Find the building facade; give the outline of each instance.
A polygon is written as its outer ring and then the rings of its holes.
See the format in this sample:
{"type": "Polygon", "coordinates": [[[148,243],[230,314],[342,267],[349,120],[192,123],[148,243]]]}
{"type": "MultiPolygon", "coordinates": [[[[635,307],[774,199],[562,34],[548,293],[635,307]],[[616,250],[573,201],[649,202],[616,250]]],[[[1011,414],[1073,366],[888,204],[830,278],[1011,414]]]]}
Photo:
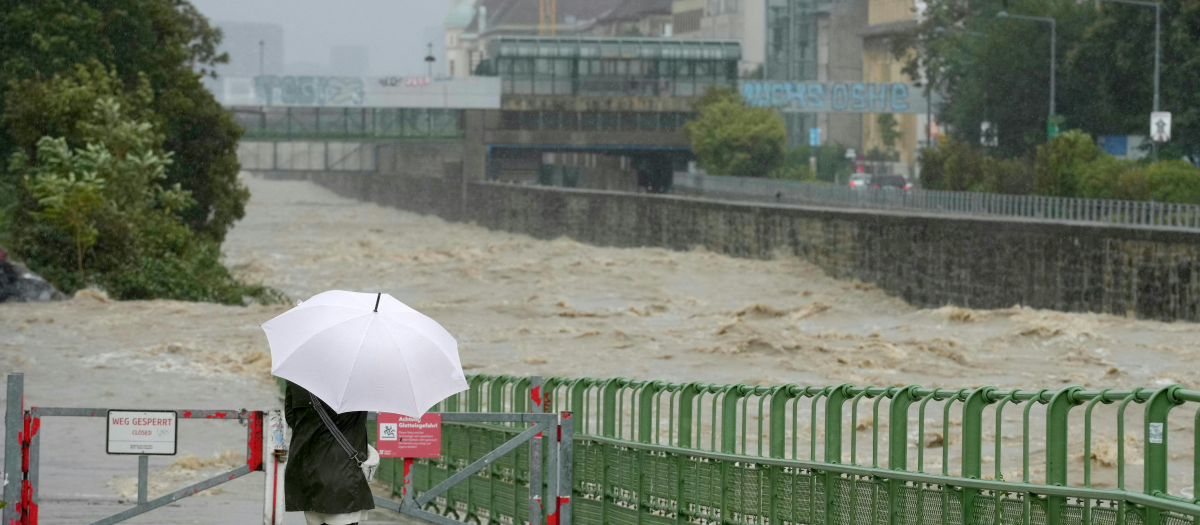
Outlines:
{"type": "MultiPolygon", "coordinates": [[[[863,44],[858,32],[867,24],[869,0],[844,0],[817,8],[817,60],[816,81],[821,82],[863,82],[863,44]]],[[[823,144],[835,144],[862,152],[863,120],[860,114],[817,114],[816,126],[822,130],[821,139],[823,144]]]]}
{"type": "Polygon", "coordinates": [[[739,78],[759,78],[763,66],[765,43],[766,0],[674,0],[671,7],[672,25],[672,37],[684,39],[712,39],[737,40],[742,43],[743,54],[738,66],[739,78]]]}
{"type": "MultiPolygon", "coordinates": [[[[868,24],[859,32],[862,38],[863,60],[862,80],[866,82],[919,82],[923,79],[912,79],[902,71],[906,61],[896,57],[893,52],[892,39],[898,35],[916,28],[923,5],[913,0],[868,0],[868,24]]],[[[865,152],[877,151],[892,154],[897,164],[892,171],[911,171],[917,149],[925,144],[929,121],[927,115],[911,114],[897,114],[893,116],[900,136],[896,144],[890,150],[883,141],[884,133],[880,126],[879,115],[866,113],[863,117],[863,148],[865,152]]]]}
{"type": "Polygon", "coordinates": [[[488,56],[489,42],[494,38],[505,36],[580,36],[591,35],[601,20],[623,5],[627,0],[462,0],[451,9],[444,23],[446,30],[446,72],[450,77],[475,75],[479,66],[488,56]]]}
{"type": "Polygon", "coordinates": [[[591,32],[594,36],[609,37],[634,37],[655,38],[670,37],[673,33],[672,0],[625,0],[622,4],[608,14],[599,19],[591,32]]]}

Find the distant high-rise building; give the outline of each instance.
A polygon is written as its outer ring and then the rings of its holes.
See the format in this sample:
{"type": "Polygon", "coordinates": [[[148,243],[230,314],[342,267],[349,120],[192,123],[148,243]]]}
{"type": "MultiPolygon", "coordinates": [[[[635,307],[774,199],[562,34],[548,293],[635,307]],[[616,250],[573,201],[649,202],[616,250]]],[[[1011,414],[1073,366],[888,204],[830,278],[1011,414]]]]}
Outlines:
{"type": "MultiPolygon", "coordinates": [[[[627,1],[625,0],[556,0],[543,3],[532,0],[460,0],[451,9],[444,21],[446,53],[445,71],[451,76],[471,75],[487,56],[488,42],[497,36],[591,36],[599,21],[627,1]]],[[[665,32],[665,27],[658,30],[665,32]]]]}
{"type": "Polygon", "coordinates": [[[331,47],[329,70],[331,74],[341,76],[368,76],[370,69],[370,61],[369,48],[364,46],[348,45],[331,47]]]}
{"type": "Polygon", "coordinates": [[[275,75],[283,74],[285,69],[283,30],[281,25],[273,24],[224,21],[214,23],[223,33],[220,51],[229,54],[229,63],[217,66],[216,71],[219,76],[230,77],[252,77],[260,74],[275,75]]]}
{"type": "Polygon", "coordinates": [[[598,36],[637,37],[667,37],[672,35],[672,8],[673,0],[627,0],[597,21],[592,33],[598,36]]]}
{"type": "Polygon", "coordinates": [[[764,36],[766,15],[764,11],[767,0],[674,0],[671,7],[672,19],[672,27],[671,36],[677,38],[701,38],[732,39],[741,41],[743,50],[742,59],[739,65],[739,76],[750,77],[760,76],[764,60],[765,43],[764,36]]]}

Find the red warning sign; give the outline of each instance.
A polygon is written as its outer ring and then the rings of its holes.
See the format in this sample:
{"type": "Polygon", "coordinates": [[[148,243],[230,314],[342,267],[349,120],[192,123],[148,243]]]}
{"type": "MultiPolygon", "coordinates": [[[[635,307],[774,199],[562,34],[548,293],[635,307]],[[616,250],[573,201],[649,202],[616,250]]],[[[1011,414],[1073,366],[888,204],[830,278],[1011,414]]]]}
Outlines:
{"type": "Polygon", "coordinates": [[[441,413],[427,413],[420,420],[396,414],[386,413],[378,413],[378,428],[376,448],[381,458],[437,458],[441,456],[441,413]]]}

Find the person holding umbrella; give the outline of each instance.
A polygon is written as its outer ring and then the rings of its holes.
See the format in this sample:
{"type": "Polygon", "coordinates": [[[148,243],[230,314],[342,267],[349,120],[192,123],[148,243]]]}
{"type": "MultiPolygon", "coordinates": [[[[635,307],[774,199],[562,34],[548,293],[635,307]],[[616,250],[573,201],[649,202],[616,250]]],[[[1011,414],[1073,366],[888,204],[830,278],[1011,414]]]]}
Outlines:
{"type": "MultiPolygon", "coordinates": [[[[307,390],[288,380],[286,387],[284,416],[286,423],[292,430],[289,452],[289,466],[285,472],[284,483],[285,510],[290,512],[303,511],[308,525],[354,525],[367,519],[367,511],[374,508],[373,497],[364,473],[354,458],[346,454],[316,411],[318,406],[329,415],[333,410],[319,399],[314,400],[307,390]]],[[[367,411],[354,411],[330,416],[336,428],[351,444],[358,457],[367,458],[369,454],[367,439],[367,411]]]]}
{"type": "Polygon", "coordinates": [[[288,467],[284,477],[285,511],[304,511],[308,525],[354,525],[366,519],[366,512],[375,507],[368,483],[379,457],[367,443],[367,411],[396,413],[417,419],[443,399],[468,389],[454,338],[436,322],[386,294],[374,294],[332,291],[322,293],[262,325],[272,349],[272,374],[288,381],[285,396],[285,420],[292,430],[288,467]]]}

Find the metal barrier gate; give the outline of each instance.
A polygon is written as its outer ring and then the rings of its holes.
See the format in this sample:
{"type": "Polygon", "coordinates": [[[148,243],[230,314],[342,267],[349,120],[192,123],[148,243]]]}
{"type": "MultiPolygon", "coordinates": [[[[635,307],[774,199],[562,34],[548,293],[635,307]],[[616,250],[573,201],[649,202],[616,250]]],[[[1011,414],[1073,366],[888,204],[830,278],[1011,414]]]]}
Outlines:
{"type": "MultiPolygon", "coordinates": [[[[38,407],[24,408],[24,382],[23,373],[8,374],[7,393],[7,408],[5,416],[5,472],[4,501],[11,503],[3,509],[3,524],[8,525],[36,525],[38,521],[40,438],[40,420],[45,417],[76,417],[105,418],[110,410],[105,408],[58,408],[38,407]]],[[[247,429],[247,461],[245,465],[148,501],[148,455],[138,455],[138,493],[137,506],[96,521],[90,525],[108,525],[118,523],[263,469],[263,411],[231,410],[195,410],[178,409],[157,412],[174,412],[179,419],[232,420],[241,422],[247,429]]]]}
{"type": "MultiPolygon", "coordinates": [[[[573,484],[573,419],[570,413],[545,413],[540,392],[540,378],[533,378],[528,412],[514,413],[442,413],[442,420],[456,425],[474,425],[481,430],[494,430],[498,425],[517,434],[498,446],[480,448],[469,463],[464,460],[460,469],[434,486],[417,487],[413,482],[413,459],[404,460],[404,477],[400,502],[375,496],[376,506],[443,525],[457,525],[465,522],[428,510],[460,483],[471,478],[501,459],[512,460],[522,444],[528,443],[528,474],[524,509],[531,524],[571,525],[570,488],[573,484]],[[544,509],[543,501],[550,502],[549,509],[544,509]]],[[[257,471],[266,471],[263,524],[282,524],[282,485],[276,482],[285,467],[286,428],[279,411],[213,410],[172,409],[163,411],[130,410],[134,412],[173,413],[177,419],[237,420],[247,427],[247,464],[152,500],[148,499],[148,455],[139,455],[137,503],[134,507],[96,521],[90,525],[109,525],[121,522],[257,471]],[[270,446],[264,447],[264,426],[271,430],[270,446]],[[263,461],[267,454],[273,455],[273,461],[263,461]]],[[[19,373],[8,374],[5,426],[4,500],[10,503],[2,509],[3,525],[36,525],[38,521],[38,497],[41,417],[107,417],[108,408],[72,408],[24,407],[24,375],[19,373]]],[[[515,489],[511,495],[517,502],[515,489]]]]}

